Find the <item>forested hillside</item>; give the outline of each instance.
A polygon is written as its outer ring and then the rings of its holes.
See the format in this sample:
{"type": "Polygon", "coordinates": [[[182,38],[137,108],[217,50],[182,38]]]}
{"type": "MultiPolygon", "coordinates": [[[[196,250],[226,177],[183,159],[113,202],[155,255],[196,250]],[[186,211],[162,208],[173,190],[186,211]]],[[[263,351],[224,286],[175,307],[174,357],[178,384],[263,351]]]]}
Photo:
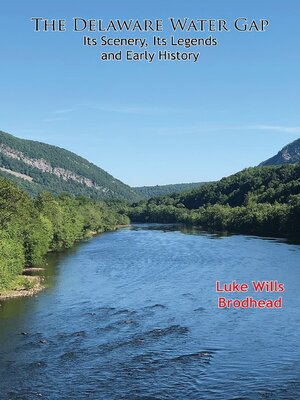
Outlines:
{"type": "Polygon", "coordinates": [[[204,183],[199,182],[197,183],[186,183],[176,184],[162,185],[150,186],[134,187],[134,189],[142,198],[147,199],[151,199],[149,198],[155,197],[188,191],[199,187],[203,185],[204,183]]]}
{"type": "Polygon", "coordinates": [[[204,185],[198,189],[186,193],[160,197],[151,199],[146,202],[140,202],[133,205],[129,211],[129,215],[133,221],[144,222],[181,222],[196,225],[206,229],[264,235],[289,237],[300,241],[300,164],[279,166],[249,168],[231,176],[222,179],[218,182],[204,185]]]}
{"type": "Polygon", "coordinates": [[[0,174],[8,176],[10,180],[0,177],[0,290],[14,288],[22,278],[20,275],[25,265],[35,266],[41,263],[45,254],[50,250],[58,250],[72,246],[75,242],[98,232],[114,229],[119,224],[127,224],[130,217],[133,222],[158,222],[167,223],[178,222],[193,225],[205,230],[222,231],[289,238],[300,242],[300,163],[249,168],[213,183],[200,184],[200,183],[137,188],[133,190],[104,171],[80,157],[66,150],[41,143],[18,139],[0,131],[0,174]],[[157,193],[173,193],[155,198],[157,193]],[[192,185],[196,185],[196,189],[185,191],[192,185]],[[98,199],[104,199],[106,204],[98,199]],[[128,205],[135,199],[135,203],[128,205]]]}
{"type": "Polygon", "coordinates": [[[260,203],[269,203],[274,204],[276,201],[280,203],[286,203],[290,200],[292,196],[300,193],[300,164],[296,165],[290,165],[279,167],[249,168],[228,177],[222,179],[215,183],[205,185],[198,189],[182,195],[178,195],[178,201],[184,205],[187,209],[194,209],[209,204],[217,204],[228,205],[232,207],[246,205],[251,202],[260,203]]]}
{"type": "Polygon", "coordinates": [[[65,192],[75,195],[83,195],[95,199],[104,199],[115,198],[130,201],[138,200],[141,197],[131,188],[115,178],[100,168],[81,157],[67,150],[54,146],[34,141],[21,139],[0,131],[0,174],[16,183],[27,192],[35,195],[44,191],[48,191],[54,194],[58,194],[65,192]]]}
{"type": "Polygon", "coordinates": [[[95,201],[82,197],[73,197],[67,194],[62,194],[56,197],[49,193],[43,193],[34,198],[29,197],[25,192],[6,179],[0,177],[0,290],[14,288],[23,277],[19,276],[22,272],[24,266],[35,266],[41,263],[45,254],[50,250],[58,250],[71,247],[77,241],[87,237],[94,233],[115,229],[118,224],[128,224],[128,218],[108,208],[104,203],[95,201]]]}
{"type": "Polygon", "coordinates": [[[118,180],[100,168],[81,157],[67,150],[58,147],[35,141],[21,139],[0,131],[0,175],[12,181],[28,193],[35,196],[45,191],[49,191],[53,194],[58,195],[63,192],[75,195],[82,195],[94,199],[117,199],[130,202],[168,194],[183,192],[200,186],[204,183],[191,183],[156,186],[147,186],[132,188],[118,180]]]}

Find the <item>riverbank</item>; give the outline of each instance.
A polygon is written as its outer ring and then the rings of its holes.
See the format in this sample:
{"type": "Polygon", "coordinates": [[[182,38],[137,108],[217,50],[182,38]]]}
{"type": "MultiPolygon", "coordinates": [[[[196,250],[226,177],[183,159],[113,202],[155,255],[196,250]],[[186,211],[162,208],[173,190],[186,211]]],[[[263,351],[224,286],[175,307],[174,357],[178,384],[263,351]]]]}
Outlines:
{"type": "MultiPolygon", "coordinates": [[[[21,275],[17,277],[17,278],[14,284],[11,289],[1,290],[0,293],[0,301],[23,297],[31,297],[37,294],[42,291],[45,287],[44,282],[44,277],[40,276],[21,275]]],[[[24,271],[26,272],[26,268],[24,271]]]]}
{"type": "MultiPolygon", "coordinates": [[[[17,287],[17,295],[27,295],[27,290],[24,290],[21,284],[21,289],[15,283],[20,281],[25,266],[41,266],[47,253],[71,248],[74,244],[86,239],[96,233],[115,229],[119,225],[129,223],[128,218],[102,202],[82,197],[76,197],[65,194],[54,196],[49,193],[42,193],[35,197],[31,198],[17,186],[1,177],[0,182],[1,203],[0,224],[0,292],[5,294],[5,298],[10,297],[7,293],[13,288],[17,287]]],[[[25,289],[33,283],[25,281],[25,289]]]]}
{"type": "MultiPolygon", "coordinates": [[[[38,294],[45,289],[44,277],[39,275],[34,274],[44,270],[44,268],[34,267],[25,267],[23,270],[22,275],[17,276],[15,280],[9,289],[0,289],[0,302],[6,300],[23,297],[31,297],[38,294]]],[[[127,224],[120,224],[115,227],[105,231],[92,231],[88,232],[85,239],[89,239],[105,232],[112,232],[116,230],[124,228],[130,226],[127,224]]]]}

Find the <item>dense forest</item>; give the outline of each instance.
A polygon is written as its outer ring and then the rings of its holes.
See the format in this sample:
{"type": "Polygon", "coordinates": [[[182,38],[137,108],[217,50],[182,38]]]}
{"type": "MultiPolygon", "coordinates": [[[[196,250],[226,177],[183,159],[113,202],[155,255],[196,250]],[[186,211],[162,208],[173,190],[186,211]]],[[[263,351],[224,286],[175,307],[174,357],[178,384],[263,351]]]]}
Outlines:
{"type": "Polygon", "coordinates": [[[180,222],[194,225],[206,230],[223,231],[269,236],[288,237],[294,240],[300,240],[300,164],[291,165],[249,168],[231,176],[222,179],[218,182],[204,185],[199,188],[186,193],[174,194],[136,203],[128,210],[128,214],[132,221],[139,222],[160,222],[167,223],[180,222]]]}
{"type": "Polygon", "coordinates": [[[4,178],[0,178],[0,290],[14,288],[22,278],[21,274],[24,266],[36,266],[40,264],[48,251],[59,250],[71,247],[75,242],[88,237],[95,233],[115,229],[118,224],[128,224],[129,220],[126,216],[114,211],[102,202],[92,200],[82,197],[75,197],[68,194],[62,194],[56,197],[49,193],[45,192],[34,198],[29,197],[23,190],[4,178]]]}
{"type": "MultiPolygon", "coordinates": [[[[78,156],[65,150],[41,143],[18,139],[10,135],[0,132],[0,174],[8,175],[5,169],[29,176],[31,180],[26,180],[10,173],[8,180],[0,176],[0,290],[14,289],[22,279],[23,266],[39,266],[47,252],[71,247],[75,242],[88,237],[95,233],[115,229],[117,225],[128,224],[130,219],[134,222],[183,223],[196,226],[204,230],[251,234],[265,236],[286,237],[300,242],[300,164],[289,164],[278,166],[265,166],[246,169],[236,174],[222,179],[218,182],[144,187],[133,189],[116,180],[104,171],[78,156]],[[72,173],[71,178],[56,176],[54,168],[60,168],[57,173],[72,173]],[[78,181],[78,175],[85,177],[88,181],[78,181]],[[105,193],[104,200],[98,199],[101,191],[105,193]],[[47,172],[48,165],[53,166],[53,171],[47,172]],[[109,187],[96,186],[101,182],[109,187]],[[191,188],[195,184],[194,190],[182,191],[191,188]],[[155,197],[163,192],[164,196],[155,197]],[[41,164],[41,169],[34,164],[41,164]],[[51,193],[44,188],[51,188],[51,193]],[[143,196],[147,200],[140,200],[143,196]]],[[[290,153],[298,149],[294,147],[288,149],[290,153]]]]}
{"type": "Polygon", "coordinates": [[[153,197],[157,197],[165,195],[170,195],[174,193],[178,193],[192,190],[193,189],[198,188],[204,184],[204,182],[200,182],[196,183],[188,183],[174,184],[162,185],[150,186],[134,187],[134,189],[142,198],[147,200],[153,197]]]}

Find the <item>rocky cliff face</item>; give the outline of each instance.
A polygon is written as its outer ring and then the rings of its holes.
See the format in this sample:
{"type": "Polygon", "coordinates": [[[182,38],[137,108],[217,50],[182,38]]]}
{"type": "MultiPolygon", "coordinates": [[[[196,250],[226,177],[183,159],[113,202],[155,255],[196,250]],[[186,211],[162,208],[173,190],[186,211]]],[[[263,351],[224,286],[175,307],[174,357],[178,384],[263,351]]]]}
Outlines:
{"type": "Polygon", "coordinates": [[[297,140],[291,143],[286,146],[274,156],[271,158],[261,163],[260,166],[276,165],[287,164],[291,164],[295,163],[300,162],[300,139],[297,139],[297,140]]]}
{"type": "MultiPolygon", "coordinates": [[[[96,190],[100,190],[107,193],[108,189],[107,188],[100,186],[96,184],[90,179],[86,178],[66,169],[57,167],[52,167],[50,163],[49,163],[43,159],[34,159],[27,156],[21,152],[13,149],[0,143],[0,152],[6,156],[10,158],[15,159],[21,161],[27,165],[34,167],[43,172],[46,172],[54,175],[59,178],[63,179],[65,181],[72,180],[76,182],[84,185],[90,188],[95,188],[96,190]]],[[[31,177],[23,174],[19,174],[14,171],[14,175],[27,180],[32,181],[31,177]]]]}
{"type": "Polygon", "coordinates": [[[81,195],[97,199],[117,199],[129,201],[134,201],[142,199],[134,190],[99,167],[91,163],[87,160],[67,150],[54,146],[39,142],[29,140],[21,139],[1,131],[0,132],[0,175],[4,176],[8,179],[12,180],[31,194],[35,195],[43,191],[47,191],[57,194],[64,192],[74,195],[81,195]]]}

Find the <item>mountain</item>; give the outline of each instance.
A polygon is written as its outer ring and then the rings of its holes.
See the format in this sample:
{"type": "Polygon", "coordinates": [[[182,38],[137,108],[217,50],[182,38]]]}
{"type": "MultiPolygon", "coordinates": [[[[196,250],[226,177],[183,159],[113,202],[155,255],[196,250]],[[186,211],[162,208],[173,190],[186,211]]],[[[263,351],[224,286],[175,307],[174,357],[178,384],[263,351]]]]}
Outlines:
{"type": "Polygon", "coordinates": [[[300,138],[286,146],[281,150],[276,155],[269,159],[261,163],[260,166],[278,165],[287,164],[293,164],[299,162],[300,162],[300,138]]]}
{"type": "Polygon", "coordinates": [[[288,203],[292,197],[300,194],[300,165],[290,165],[272,166],[248,168],[230,176],[223,178],[219,181],[214,183],[205,185],[195,190],[179,195],[179,202],[189,209],[197,209],[208,204],[217,204],[228,205],[232,207],[244,206],[252,202],[259,203],[288,203]]]}
{"type": "Polygon", "coordinates": [[[67,150],[51,145],[35,141],[22,139],[13,136],[7,133],[0,131],[0,175],[10,179],[16,183],[22,188],[31,194],[35,195],[43,191],[48,191],[54,194],[59,194],[65,192],[75,195],[83,195],[95,199],[111,199],[111,198],[129,201],[141,200],[141,198],[133,189],[115,178],[102,169],[91,163],[85,159],[67,150]]]}
{"type": "Polygon", "coordinates": [[[128,215],[133,222],[180,223],[196,226],[203,230],[242,233],[267,236],[286,237],[296,241],[300,241],[300,163],[283,165],[249,168],[214,183],[206,184],[192,191],[153,198],[133,204],[128,211],[128,215]]]}
{"type": "MultiPolygon", "coordinates": [[[[189,210],[195,210],[208,205],[227,205],[231,207],[235,207],[244,206],[253,202],[258,203],[287,203],[295,196],[300,195],[300,164],[291,165],[273,166],[248,168],[230,176],[223,178],[217,182],[208,183],[187,192],[179,193],[174,193],[170,195],[153,198],[143,203],[159,205],[172,205],[180,208],[184,207],[189,210]]],[[[138,202],[138,207],[142,204],[138,202]]]]}
{"type": "Polygon", "coordinates": [[[157,196],[168,195],[174,193],[178,193],[188,191],[197,188],[206,183],[202,182],[199,182],[197,183],[189,183],[173,184],[163,185],[149,186],[135,187],[134,189],[139,195],[145,199],[149,199],[153,197],[159,197],[157,196]]]}

